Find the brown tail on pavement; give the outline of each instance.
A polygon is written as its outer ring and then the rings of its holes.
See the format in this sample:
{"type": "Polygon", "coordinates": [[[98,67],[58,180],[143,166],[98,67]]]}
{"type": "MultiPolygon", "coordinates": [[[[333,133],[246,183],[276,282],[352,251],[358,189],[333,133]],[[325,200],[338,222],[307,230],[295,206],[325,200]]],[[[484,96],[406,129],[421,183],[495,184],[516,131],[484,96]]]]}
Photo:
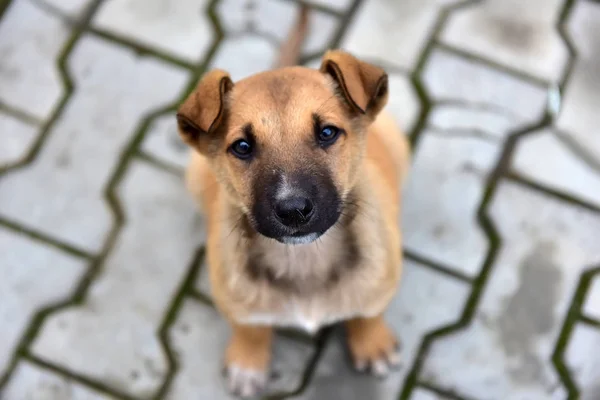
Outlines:
{"type": "Polygon", "coordinates": [[[308,29],[309,8],[304,2],[300,6],[301,8],[296,22],[292,28],[286,40],[281,45],[278,59],[275,65],[276,68],[298,65],[301,51],[308,29]]]}

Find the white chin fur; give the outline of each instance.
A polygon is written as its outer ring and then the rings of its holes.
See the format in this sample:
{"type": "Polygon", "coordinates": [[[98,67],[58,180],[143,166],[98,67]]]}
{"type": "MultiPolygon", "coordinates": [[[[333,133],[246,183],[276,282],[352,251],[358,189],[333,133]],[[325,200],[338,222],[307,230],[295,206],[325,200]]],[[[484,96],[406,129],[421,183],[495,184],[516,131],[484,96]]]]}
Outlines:
{"type": "Polygon", "coordinates": [[[280,238],[280,241],[284,243],[284,244],[297,245],[304,244],[308,244],[316,240],[319,236],[317,233],[311,233],[303,236],[295,237],[289,236],[280,238]]]}

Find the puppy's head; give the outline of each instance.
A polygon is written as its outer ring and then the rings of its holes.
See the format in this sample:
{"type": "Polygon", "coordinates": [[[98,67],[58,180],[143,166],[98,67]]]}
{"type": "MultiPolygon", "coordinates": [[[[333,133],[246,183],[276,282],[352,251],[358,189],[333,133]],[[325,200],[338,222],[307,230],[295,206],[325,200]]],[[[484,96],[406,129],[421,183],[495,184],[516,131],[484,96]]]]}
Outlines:
{"type": "Polygon", "coordinates": [[[338,221],[356,180],[366,145],[366,129],[387,102],[388,89],[387,76],[383,70],[341,51],[331,51],[325,54],[320,70],[298,67],[289,67],[261,73],[233,83],[226,72],[214,69],[203,77],[195,90],[181,106],[177,116],[180,134],[185,142],[207,157],[219,181],[225,189],[231,201],[241,209],[254,229],[263,235],[285,243],[308,243],[319,237],[338,221]]]}

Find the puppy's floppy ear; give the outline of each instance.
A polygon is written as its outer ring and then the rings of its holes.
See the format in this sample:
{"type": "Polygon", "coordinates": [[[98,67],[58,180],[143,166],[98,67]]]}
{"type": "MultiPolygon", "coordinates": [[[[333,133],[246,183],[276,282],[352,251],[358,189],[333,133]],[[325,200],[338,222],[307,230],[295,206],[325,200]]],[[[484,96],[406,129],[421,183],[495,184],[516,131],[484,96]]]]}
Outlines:
{"type": "Polygon", "coordinates": [[[340,50],[330,50],[325,53],[320,69],[321,72],[331,75],[337,83],[342,94],[349,105],[354,112],[374,118],[381,110],[387,102],[388,96],[388,77],[386,72],[382,69],[376,66],[362,61],[358,59],[350,54],[340,50]]]}
{"type": "Polygon", "coordinates": [[[223,121],[226,107],[226,95],[233,88],[233,83],[228,73],[221,70],[212,70],[203,76],[195,89],[180,106],[177,113],[177,120],[180,135],[185,143],[193,147],[197,148],[202,152],[206,149],[205,145],[212,134],[216,131],[223,121]]]}

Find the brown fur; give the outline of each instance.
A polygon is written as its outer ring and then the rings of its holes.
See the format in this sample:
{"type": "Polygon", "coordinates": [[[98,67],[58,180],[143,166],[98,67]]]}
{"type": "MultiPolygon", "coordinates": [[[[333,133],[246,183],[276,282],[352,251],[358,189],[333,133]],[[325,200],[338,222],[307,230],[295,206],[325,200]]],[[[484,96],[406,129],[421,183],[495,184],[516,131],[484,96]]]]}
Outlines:
{"type": "MultiPolygon", "coordinates": [[[[401,275],[401,237],[399,225],[401,187],[408,165],[408,147],[405,138],[389,115],[381,111],[387,100],[387,76],[384,71],[340,51],[330,51],[324,57],[321,71],[300,67],[286,67],[255,75],[233,84],[225,71],[214,71],[207,74],[179,110],[178,121],[183,139],[195,149],[187,173],[187,185],[204,212],[208,230],[207,253],[211,284],[216,306],[233,326],[233,338],[227,351],[226,365],[247,370],[267,371],[272,325],[302,327],[310,331],[336,321],[347,320],[349,345],[356,364],[373,363],[383,356],[389,361],[396,341],[381,316],[396,290],[401,275]],[[328,171],[343,201],[344,209],[337,223],[315,242],[296,246],[279,243],[256,232],[251,211],[255,187],[274,170],[292,171],[300,170],[318,174],[328,171]],[[324,150],[314,144],[315,114],[328,123],[342,128],[345,133],[334,145],[324,150]],[[232,157],[226,149],[236,140],[250,135],[260,145],[256,159],[249,163],[232,157]]],[[[261,382],[238,386],[231,378],[232,390],[244,395],[255,392],[246,389],[261,382]]]]}

